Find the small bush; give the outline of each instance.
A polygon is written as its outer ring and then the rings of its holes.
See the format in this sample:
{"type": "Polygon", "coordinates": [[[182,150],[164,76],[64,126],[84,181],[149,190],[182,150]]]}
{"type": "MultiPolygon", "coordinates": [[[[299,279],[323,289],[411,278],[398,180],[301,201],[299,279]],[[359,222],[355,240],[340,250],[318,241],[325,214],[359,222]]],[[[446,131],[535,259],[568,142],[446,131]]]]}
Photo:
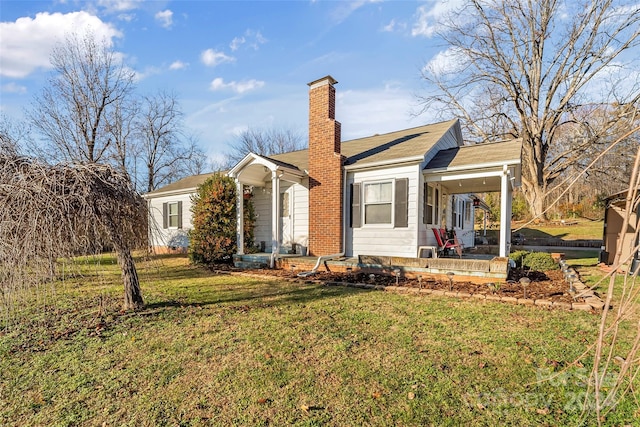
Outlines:
{"type": "Polygon", "coordinates": [[[522,264],[531,270],[545,272],[543,271],[554,270],[558,268],[558,264],[554,260],[549,253],[543,252],[532,252],[524,256],[522,260],[522,264]]]}
{"type": "Polygon", "coordinates": [[[529,251],[524,250],[520,250],[514,252],[509,255],[509,258],[515,262],[517,268],[521,268],[523,266],[522,264],[523,258],[529,254],[529,251]]]}

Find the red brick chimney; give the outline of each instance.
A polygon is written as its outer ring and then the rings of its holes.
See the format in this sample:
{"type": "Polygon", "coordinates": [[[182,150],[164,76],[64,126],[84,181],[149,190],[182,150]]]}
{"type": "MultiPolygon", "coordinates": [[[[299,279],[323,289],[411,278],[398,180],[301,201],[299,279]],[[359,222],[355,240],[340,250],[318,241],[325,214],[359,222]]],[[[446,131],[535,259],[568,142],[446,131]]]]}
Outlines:
{"type": "Polygon", "coordinates": [[[341,147],[341,124],[335,120],[335,90],[334,85],[338,82],[330,76],[309,83],[309,204],[309,251],[311,255],[317,256],[334,254],[342,252],[343,234],[343,179],[341,147]]]}

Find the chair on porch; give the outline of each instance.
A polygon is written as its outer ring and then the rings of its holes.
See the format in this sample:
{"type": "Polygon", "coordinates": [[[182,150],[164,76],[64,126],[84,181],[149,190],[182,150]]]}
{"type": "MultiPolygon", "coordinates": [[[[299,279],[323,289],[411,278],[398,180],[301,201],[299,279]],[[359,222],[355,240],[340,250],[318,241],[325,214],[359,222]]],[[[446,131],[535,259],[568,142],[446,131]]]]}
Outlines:
{"type": "Polygon", "coordinates": [[[438,247],[438,251],[439,255],[448,254],[452,249],[456,251],[457,254],[461,259],[462,255],[462,250],[463,248],[454,232],[453,238],[448,238],[446,229],[442,229],[432,228],[438,247]]]}

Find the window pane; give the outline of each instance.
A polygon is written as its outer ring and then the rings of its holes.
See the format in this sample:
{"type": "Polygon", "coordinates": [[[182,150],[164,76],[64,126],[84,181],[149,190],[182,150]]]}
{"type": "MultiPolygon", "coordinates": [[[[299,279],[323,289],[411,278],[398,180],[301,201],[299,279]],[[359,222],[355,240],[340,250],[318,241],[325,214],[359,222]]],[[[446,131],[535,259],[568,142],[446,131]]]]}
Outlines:
{"type": "Polygon", "coordinates": [[[168,226],[171,227],[178,227],[178,203],[169,203],[168,206],[168,226]]]}
{"type": "Polygon", "coordinates": [[[433,189],[432,187],[428,185],[427,187],[426,202],[426,207],[425,205],[426,213],[426,223],[429,224],[433,224],[434,222],[434,214],[433,193],[433,189]]]}
{"type": "Polygon", "coordinates": [[[392,199],[392,182],[384,182],[386,183],[365,184],[365,203],[383,203],[385,202],[390,203],[392,199]]]}
{"type": "Polygon", "coordinates": [[[391,224],[391,214],[392,208],[391,204],[378,204],[374,205],[365,205],[365,224],[391,224]]]}

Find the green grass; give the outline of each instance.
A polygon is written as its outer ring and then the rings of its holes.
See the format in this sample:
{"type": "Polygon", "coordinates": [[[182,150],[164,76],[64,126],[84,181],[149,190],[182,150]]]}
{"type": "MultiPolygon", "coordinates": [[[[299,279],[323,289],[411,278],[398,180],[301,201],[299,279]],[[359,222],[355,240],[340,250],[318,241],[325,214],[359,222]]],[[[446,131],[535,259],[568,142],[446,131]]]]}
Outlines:
{"type": "MultiPolygon", "coordinates": [[[[589,313],[550,311],[528,307],[416,295],[408,295],[216,274],[188,265],[184,257],[166,257],[159,260],[137,261],[147,308],[135,313],[120,313],[121,285],[111,257],[82,264],[82,275],[58,284],[54,304],[23,307],[28,319],[0,333],[0,425],[65,426],[77,425],[160,426],[295,425],[299,426],[412,425],[594,425],[594,419],[580,420],[589,357],[576,366],[572,364],[595,339],[599,317],[589,313]],[[536,381],[555,373],[560,375],[549,381],[536,381]]],[[[635,402],[627,396],[605,421],[608,426],[638,423],[635,402]]]]}
{"type": "MultiPolygon", "coordinates": [[[[603,235],[603,221],[579,220],[577,224],[564,226],[555,224],[546,224],[536,225],[530,224],[519,230],[518,232],[523,234],[527,238],[557,238],[565,240],[578,240],[582,239],[591,240],[595,240],[602,239],[603,235]]],[[[517,223],[512,226],[513,231],[520,227],[517,223]]]]}

